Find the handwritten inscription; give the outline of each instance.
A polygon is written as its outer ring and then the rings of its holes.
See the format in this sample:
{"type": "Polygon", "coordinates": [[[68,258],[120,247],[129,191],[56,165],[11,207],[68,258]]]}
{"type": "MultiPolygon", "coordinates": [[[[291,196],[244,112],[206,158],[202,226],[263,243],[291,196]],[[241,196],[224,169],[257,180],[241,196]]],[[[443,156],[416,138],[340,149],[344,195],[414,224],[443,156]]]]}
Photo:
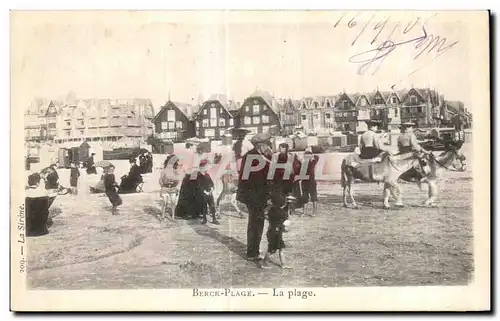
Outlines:
{"type": "Polygon", "coordinates": [[[358,74],[361,75],[371,71],[372,75],[376,74],[387,58],[398,48],[408,48],[411,56],[414,61],[423,60],[424,56],[432,58],[408,74],[413,74],[455,47],[460,41],[450,41],[444,37],[430,33],[427,24],[432,17],[424,21],[419,17],[407,22],[395,21],[392,30],[388,27],[391,17],[377,20],[374,14],[361,25],[357,21],[359,13],[354,15],[349,19],[346,12],[334,24],[335,29],[343,26],[353,30],[359,30],[350,45],[354,46],[363,39],[368,39],[370,45],[376,46],[375,48],[357,53],[353,55],[349,58],[349,62],[358,64],[358,74]],[[414,32],[416,35],[411,36],[414,32]]]}

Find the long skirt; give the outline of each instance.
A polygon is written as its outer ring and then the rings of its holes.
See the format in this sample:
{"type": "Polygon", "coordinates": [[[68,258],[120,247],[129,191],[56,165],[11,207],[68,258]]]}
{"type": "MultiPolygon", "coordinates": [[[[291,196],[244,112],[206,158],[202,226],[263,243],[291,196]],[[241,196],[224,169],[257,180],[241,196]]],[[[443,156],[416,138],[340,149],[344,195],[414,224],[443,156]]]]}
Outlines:
{"type": "Polygon", "coordinates": [[[41,236],[49,233],[48,229],[47,224],[49,213],[49,209],[53,202],[56,197],[45,197],[29,198],[25,198],[26,212],[25,211],[26,219],[26,236],[30,237],[35,236],[41,236]]]}
{"type": "Polygon", "coordinates": [[[108,190],[110,191],[106,191],[105,193],[113,206],[119,206],[122,204],[122,200],[118,193],[114,190],[108,190]]]}
{"type": "Polygon", "coordinates": [[[180,218],[186,218],[186,219],[199,217],[203,214],[204,196],[203,191],[199,188],[196,180],[191,180],[191,175],[187,174],[183,179],[179,194],[179,197],[176,209],[176,216],[180,218]]]}

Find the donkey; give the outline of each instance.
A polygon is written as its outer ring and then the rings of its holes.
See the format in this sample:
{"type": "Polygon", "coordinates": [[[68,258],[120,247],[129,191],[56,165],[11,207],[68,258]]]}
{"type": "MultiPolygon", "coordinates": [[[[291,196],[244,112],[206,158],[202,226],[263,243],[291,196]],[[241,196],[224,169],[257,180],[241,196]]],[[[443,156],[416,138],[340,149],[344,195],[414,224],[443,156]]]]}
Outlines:
{"type": "Polygon", "coordinates": [[[347,192],[354,208],[359,207],[353,197],[352,186],[355,178],[360,179],[365,182],[371,182],[384,183],[384,189],[383,193],[384,199],[383,203],[385,209],[390,209],[389,196],[392,194],[396,199],[395,206],[403,206],[402,194],[398,182],[399,177],[405,172],[412,168],[422,168],[423,156],[415,153],[407,153],[393,156],[387,153],[385,153],[380,156],[373,159],[364,160],[359,158],[357,154],[352,154],[343,159],[341,166],[341,185],[343,189],[343,206],[347,207],[347,192]]]}
{"type": "MultiPolygon", "coordinates": [[[[428,206],[433,206],[438,194],[438,181],[443,175],[445,171],[465,172],[467,164],[465,156],[459,151],[463,145],[463,141],[458,141],[456,142],[447,142],[445,145],[445,150],[437,156],[431,153],[429,156],[428,164],[430,171],[420,183],[428,183],[428,199],[423,203],[428,206]]],[[[405,174],[400,177],[406,181],[410,181],[411,177],[411,173],[405,174]]]]}

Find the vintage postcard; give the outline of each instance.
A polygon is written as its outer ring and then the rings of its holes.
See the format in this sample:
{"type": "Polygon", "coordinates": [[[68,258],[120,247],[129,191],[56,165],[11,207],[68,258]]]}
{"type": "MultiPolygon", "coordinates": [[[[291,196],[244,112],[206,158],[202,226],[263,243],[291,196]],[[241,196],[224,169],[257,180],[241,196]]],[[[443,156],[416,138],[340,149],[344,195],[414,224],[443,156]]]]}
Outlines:
{"type": "Polygon", "coordinates": [[[490,135],[489,12],[483,11],[11,11],[11,309],[15,311],[471,311],[490,310],[490,135]]]}

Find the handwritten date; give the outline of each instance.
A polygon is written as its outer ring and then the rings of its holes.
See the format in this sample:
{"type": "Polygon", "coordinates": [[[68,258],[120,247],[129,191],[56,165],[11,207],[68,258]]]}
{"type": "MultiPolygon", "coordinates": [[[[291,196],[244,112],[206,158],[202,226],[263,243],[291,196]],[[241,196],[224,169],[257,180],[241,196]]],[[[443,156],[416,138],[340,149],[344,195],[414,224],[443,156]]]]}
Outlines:
{"type": "MultiPolygon", "coordinates": [[[[420,17],[416,17],[414,20],[403,23],[400,21],[396,21],[393,28],[389,32],[387,36],[383,38],[384,32],[392,18],[390,17],[373,22],[376,15],[373,15],[359,28],[357,20],[359,13],[355,15],[345,24],[348,28],[359,31],[352,41],[351,46],[354,46],[364,36],[368,36],[369,44],[376,47],[353,55],[349,58],[349,62],[358,64],[358,74],[362,75],[371,70],[373,76],[377,72],[384,62],[396,49],[405,47],[410,49],[411,54],[414,61],[423,60],[424,55],[432,58],[409,74],[413,74],[441,56],[457,45],[459,41],[450,42],[447,38],[438,35],[430,34],[426,25],[429,19],[423,22],[420,17]],[[402,39],[397,41],[393,39],[396,34],[402,39]],[[417,34],[413,36],[408,35],[414,30],[417,34]]],[[[343,21],[347,20],[345,12],[334,25],[335,29],[344,25],[343,21]]]]}

